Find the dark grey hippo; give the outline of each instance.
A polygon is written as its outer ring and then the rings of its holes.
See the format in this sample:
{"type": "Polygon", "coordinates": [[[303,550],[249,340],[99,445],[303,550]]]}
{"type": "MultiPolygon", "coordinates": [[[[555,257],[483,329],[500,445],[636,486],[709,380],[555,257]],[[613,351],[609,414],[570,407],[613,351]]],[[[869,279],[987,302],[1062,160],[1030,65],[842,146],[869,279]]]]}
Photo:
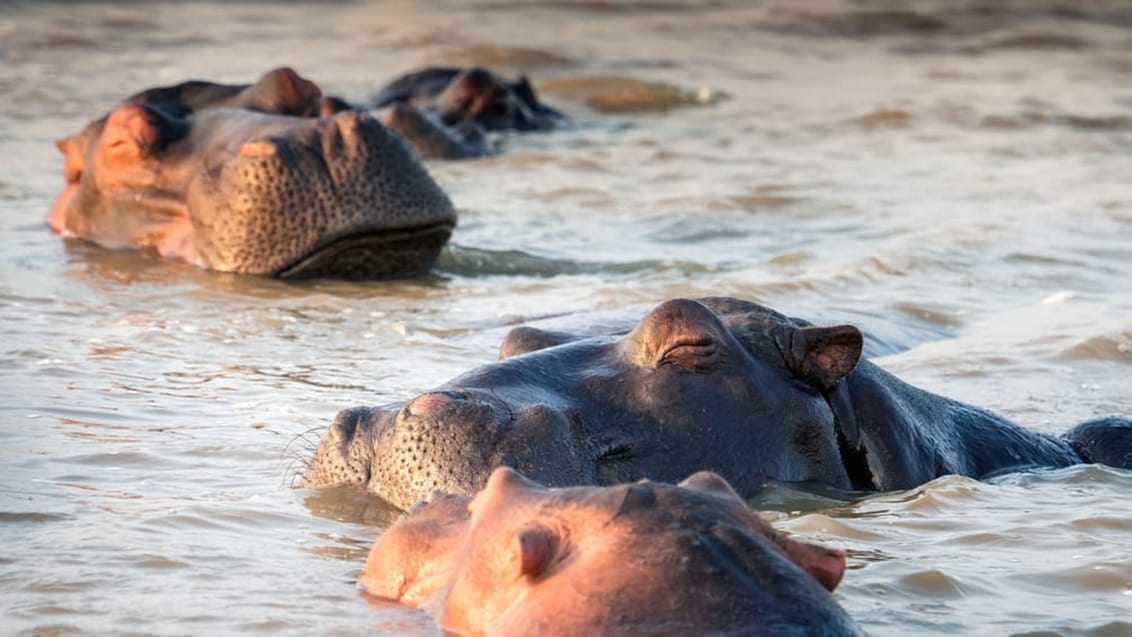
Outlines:
{"type": "Polygon", "coordinates": [[[287,277],[387,278],[420,274],[431,267],[457,221],[454,207],[401,138],[369,115],[346,108],[343,101],[323,96],[318,86],[284,67],[268,73],[253,85],[224,85],[198,81],[147,90],[131,97],[77,134],[56,142],[65,159],[66,186],[49,213],[51,229],[107,247],[140,249],[214,270],[287,277]]]}
{"type": "Polygon", "coordinates": [[[494,467],[509,466],[549,486],[616,484],[644,479],[673,483],[696,470],[711,470],[721,475],[746,497],[757,491],[765,477],[785,481],[816,481],[844,489],[893,490],[913,487],[947,473],[983,478],[1002,472],[1094,462],[1132,469],[1132,422],[1113,418],[1086,422],[1059,438],[1030,431],[986,411],[917,389],[861,358],[863,334],[852,326],[817,327],[744,300],[717,298],[669,300],[654,309],[628,333],[576,339],[568,333],[517,327],[504,338],[500,361],[473,370],[404,404],[348,409],[340,412],[322,439],[300,483],[307,487],[346,484],[364,487],[403,509],[435,489],[468,495],[481,489],[494,467]]]}
{"type": "Polygon", "coordinates": [[[386,85],[366,104],[366,108],[381,109],[380,117],[383,123],[402,134],[424,158],[458,159],[491,155],[492,150],[487,133],[493,131],[528,131],[549,130],[565,119],[561,113],[541,103],[526,76],[511,83],[485,68],[431,67],[400,76],[386,85]]]}

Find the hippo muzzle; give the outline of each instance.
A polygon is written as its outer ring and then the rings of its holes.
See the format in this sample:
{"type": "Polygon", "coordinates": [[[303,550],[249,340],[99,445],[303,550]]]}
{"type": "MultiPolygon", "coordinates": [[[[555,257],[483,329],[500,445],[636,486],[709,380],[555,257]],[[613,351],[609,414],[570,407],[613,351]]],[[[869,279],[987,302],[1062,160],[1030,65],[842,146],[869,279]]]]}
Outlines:
{"type": "Polygon", "coordinates": [[[403,509],[433,490],[467,494],[481,488],[495,466],[510,466],[552,485],[598,483],[603,448],[590,443],[580,431],[581,422],[567,409],[540,402],[515,406],[481,390],[462,389],[439,389],[419,396],[402,406],[364,407],[341,410],[322,440],[301,483],[305,488],[336,483],[366,488],[403,509]]]}
{"type": "MultiPolygon", "coordinates": [[[[298,277],[331,275],[342,278],[382,278],[428,270],[455,226],[455,214],[448,199],[413,158],[403,142],[373,118],[357,111],[344,111],[327,118],[313,119],[282,118],[252,113],[237,113],[248,121],[246,140],[234,148],[232,142],[209,133],[213,150],[199,177],[190,185],[188,200],[199,236],[198,254],[204,266],[217,270],[298,277]]],[[[211,119],[231,119],[232,115],[216,110],[205,115],[211,119]]]]}
{"type": "Polygon", "coordinates": [[[56,143],[65,156],[66,187],[50,212],[49,223],[54,230],[111,248],[133,248],[155,251],[161,256],[220,271],[287,277],[331,276],[340,278],[375,279],[417,275],[431,267],[457,221],[453,206],[402,139],[369,115],[357,111],[318,107],[326,102],[318,88],[288,69],[280,69],[247,88],[196,82],[144,92],[126,101],[79,133],[56,143]],[[322,112],[322,117],[294,114],[322,112]]]}

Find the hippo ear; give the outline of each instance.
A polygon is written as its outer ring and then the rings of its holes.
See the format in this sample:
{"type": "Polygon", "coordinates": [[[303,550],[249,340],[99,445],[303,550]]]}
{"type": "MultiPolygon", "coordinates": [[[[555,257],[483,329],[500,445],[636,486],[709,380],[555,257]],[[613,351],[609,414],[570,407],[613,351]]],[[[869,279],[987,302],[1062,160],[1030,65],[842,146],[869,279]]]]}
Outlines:
{"type": "Polygon", "coordinates": [[[834,591],[842,579],[846,565],[846,559],[843,551],[822,546],[794,540],[779,532],[775,532],[772,539],[786,554],[790,560],[812,576],[824,587],[829,591],[834,591]]]}
{"type": "Polygon", "coordinates": [[[558,535],[548,528],[539,524],[532,524],[521,531],[517,537],[518,571],[517,575],[536,578],[542,575],[553,561],[560,541],[558,535]]]}
{"type": "Polygon", "coordinates": [[[564,332],[543,330],[528,326],[520,326],[510,329],[502,340],[499,353],[499,361],[515,356],[579,340],[578,336],[564,332]]]}
{"type": "Polygon", "coordinates": [[[161,140],[161,130],[156,111],[140,104],[125,104],[114,109],[109,116],[104,127],[101,140],[103,152],[106,158],[116,163],[130,163],[135,162],[151,154],[161,140]]]}
{"type": "Polygon", "coordinates": [[[113,110],[107,118],[101,134],[101,151],[104,158],[116,167],[135,167],[144,160],[152,157],[170,143],[186,135],[190,125],[186,120],[168,115],[160,109],[151,105],[128,103],[119,106],[113,110]]]}
{"type": "Polygon", "coordinates": [[[849,325],[828,327],[803,327],[791,330],[788,346],[783,351],[788,366],[795,374],[822,390],[829,390],[852,371],[860,360],[863,347],[863,336],[857,328],[849,325]]]}
{"type": "Polygon", "coordinates": [[[301,116],[310,116],[318,113],[321,105],[322,91],[315,83],[302,77],[290,67],[280,67],[267,73],[245,91],[244,102],[251,108],[271,113],[301,116]]]}
{"type": "Polygon", "coordinates": [[[714,473],[709,471],[699,471],[680,482],[678,486],[688,489],[714,495],[736,500],[738,502],[743,503],[742,499],[726,480],[714,473]]]}
{"type": "Polygon", "coordinates": [[[80,135],[74,135],[68,137],[59,139],[55,141],[55,146],[64,155],[64,176],[67,183],[77,183],[81,177],[85,164],[85,155],[82,142],[80,135]]]}
{"type": "Polygon", "coordinates": [[[327,117],[343,111],[352,110],[353,106],[345,100],[336,96],[325,96],[320,99],[318,113],[319,117],[327,117]]]}
{"type": "Polygon", "coordinates": [[[526,105],[532,108],[537,108],[539,104],[536,94],[527,76],[521,75],[518,80],[510,85],[511,91],[526,105]]]}

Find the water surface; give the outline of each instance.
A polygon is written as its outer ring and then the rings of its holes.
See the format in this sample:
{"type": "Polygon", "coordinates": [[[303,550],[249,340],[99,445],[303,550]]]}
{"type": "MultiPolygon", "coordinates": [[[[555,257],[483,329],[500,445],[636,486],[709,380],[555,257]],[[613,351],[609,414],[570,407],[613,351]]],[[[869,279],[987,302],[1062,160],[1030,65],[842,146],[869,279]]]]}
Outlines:
{"type": "MultiPolygon", "coordinates": [[[[290,489],[310,441],[341,407],[401,400],[494,357],[499,325],[553,314],[647,306],[671,297],[728,293],[800,315],[870,325],[901,349],[876,362],[926,389],[985,407],[1051,434],[1093,416],[1132,413],[1132,9],[1124,2],[746,2],[443,2],[204,2],[128,3],[6,2],[0,9],[0,337],[0,625],[6,634],[388,634],[436,634],[426,616],[391,605],[368,606],[352,588],[370,542],[396,514],[364,494],[290,489]],[[212,273],[58,239],[46,230],[45,213],[62,184],[61,157],[51,145],[139,88],[197,78],[243,83],[286,63],[334,93],[359,100],[394,75],[422,64],[474,61],[529,73],[548,101],[573,115],[567,131],[503,140],[505,155],[483,161],[429,165],[460,210],[460,225],[434,277],[398,283],[282,282],[212,273]]],[[[836,597],[871,635],[1132,635],[1132,473],[1084,466],[982,482],[949,476],[908,492],[859,497],[775,486],[759,502],[781,528],[849,550],[850,569],[836,597]]]]}

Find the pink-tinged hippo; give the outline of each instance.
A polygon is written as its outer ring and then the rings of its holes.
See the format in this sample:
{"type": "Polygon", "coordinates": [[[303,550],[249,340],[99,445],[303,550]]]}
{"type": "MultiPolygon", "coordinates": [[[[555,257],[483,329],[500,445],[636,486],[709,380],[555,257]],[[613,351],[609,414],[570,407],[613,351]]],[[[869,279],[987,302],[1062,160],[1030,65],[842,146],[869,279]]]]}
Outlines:
{"type": "Polygon", "coordinates": [[[549,130],[565,119],[563,115],[540,102],[526,77],[511,83],[485,68],[431,67],[400,76],[381,89],[367,104],[367,108],[382,109],[380,116],[383,123],[402,134],[424,158],[458,159],[487,156],[493,152],[487,133],[491,131],[526,131],[549,130]]]}
{"type": "Polygon", "coordinates": [[[279,68],[250,85],[226,85],[197,81],[143,91],[129,98],[79,133],[56,142],[65,159],[66,186],[48,214],[52,230],[115,249],[132,248],[219,271],[290,277],[384,278],[416,275],[429,270],[456,223],[454,207],[401,138],[367,115],[347,108],[342,100],[324,96],[318,86],[286,68],[279,68]]]}
{"type": "Polygon", "coordinates": [[[1094,462],[1132,469],[1132,422],[1116,418],[1088,421],[1059,438],[1033,432],[988,412],[912,387],[862,358],[862,332],[849,325],[815,326],[748,301],[716,296],[698,300],[674,299],[657,306],[628,332],[578,338],[569,333],[518,327],[506,336],[501,347],[502,360],[473,370],[436,389],[401,404],[348,409],[340,412],[323,437],[302,479],[303,487],[344,484],[364,487],[403,509],[435,489],[468,495],[482,488],[494,468],[507,465],[549,486],[610,485],[643,479],[674,482],[698,470],[711,470],[726,478],[744,497],[755,493],[767,477],[782,481],[816,481],[844,489],[891,490],[910,488],[947,473],[983,477],[1002,472],[1094,462]]]}
{"type": "Polygon", "coordinates": [[[368,594],[427,609],[446,632],[467,636],[528,637],[547,634],[557,637],[694,635],[834,637],[863,634],[830,595],[842,578],[846,562],[842,552],[790,539],[767,524],[717,475],[700,471],[677,486],[647,482],[606,487],[546,488],[507,468],[494,469],[483,490],[474,497],[436,493],[410,510],[376,540],[358,583],[368,594]]]}

